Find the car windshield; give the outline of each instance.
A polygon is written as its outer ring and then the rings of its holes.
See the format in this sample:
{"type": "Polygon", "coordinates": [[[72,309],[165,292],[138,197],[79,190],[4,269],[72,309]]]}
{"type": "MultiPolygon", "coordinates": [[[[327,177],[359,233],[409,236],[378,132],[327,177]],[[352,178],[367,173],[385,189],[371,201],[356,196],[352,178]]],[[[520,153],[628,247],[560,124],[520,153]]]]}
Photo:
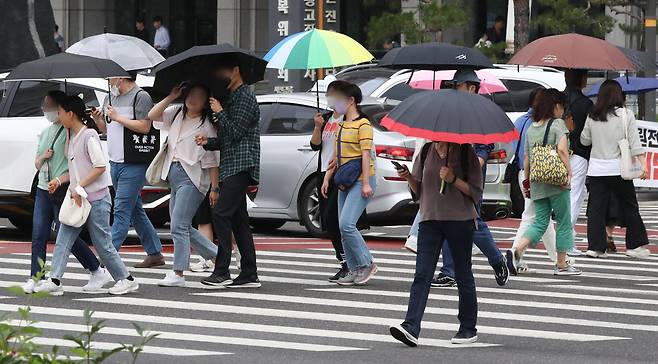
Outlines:
{"type": "Polygon", "coordinates": [[[362,105],[361,110],[367,115],[371,122],[374,128],[381,131],[389,131],[380,124],[382,118],[391,111],[394,107],[394,105],[386,104],[370,104],[368,105],[362,105]]]}
{"type": "Polygon", "coordinates": [[[336,79],[347,81],[355,84],[360,87],[361,90],[364,95],[370,95],[379,87],[388,80],[397,71],[383,68],[368,68],[370,69],[355,70],[336,75],[336,79]]]}

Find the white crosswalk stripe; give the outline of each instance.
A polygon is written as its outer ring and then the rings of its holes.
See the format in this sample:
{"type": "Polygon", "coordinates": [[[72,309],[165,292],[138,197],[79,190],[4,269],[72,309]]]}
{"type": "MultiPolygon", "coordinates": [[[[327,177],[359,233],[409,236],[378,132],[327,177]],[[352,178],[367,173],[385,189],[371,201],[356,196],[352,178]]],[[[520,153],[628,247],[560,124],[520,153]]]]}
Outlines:
{"type": "MultiPolygon", "coordinates": [[[[270,250],[258,251],[259,276],[264,286],[258,290],[208,290],[197,281],[209,274],[186,272],[187,284],[186,288],[158,288],[157,283],[170,268],[130,268],[140,285],[140,293],[119,297],[103,294],[84,294],[80,288],[88,278],[88,273],[72,258],[62,281],[66,292],[65,296],[30,301],[32,317],[38,321],[37,326],[49,335],[37,340],[38,344],[68,346],[72,343],[62,339],[66,335],[84,330],[82,319],[85,307],[93,310],[95,319],[107,320],[96,348],[110,348],[135,341],[137,335],[130,324],[136,323],[159,336],[145,348],[144,355],[149,357],[186,356],[238,355],[244,350],[311,352],[356,352],[376,349],[380,345],[400,345],[387,332],[387,327],[401,322],[405,315],[409,287],[414,275],[415,256],[402,250],[372,250],[380,271],[368,286],[347,288],[334,285],[325,280],[337,265],[331,249],[316,249],[290,251],[270,250]]],[[[552,275],[551,263],[542,251],[532,249],[526,256],[535,273],[511,278],[508,287],[496,287],[491,267],[483,256],[474,256],[473,265],[478,286],[478,327],[481,342],[463,346],[452,345],[448,339],[457,329],[457,289],[433,289],[429,298],[420,344],[425,346],[463,350],[504,345],[507,337],[556,342],[592,342],[628,340],[639,334],[655,335],[658,331],[658,314],[654,309],[658,299],[658,259],[636,261],[619,254],[612,254],[609,260],[578,259],[578,264],[587,274],[579,277],[557,277],[552,275]],[[612,278],[628,281],[627,287],[622,289],[607,287],[601,283],[612,278]]],[[[29,275],[29,253],[0,254],[0,288],[22,284],[29,275]]],[[[1,295],[0,300],[0,315],[16,312],[28,299],[1,295]]],[[[143,259],[143,254],[120,253],[128,266],[143,259]]],[[[171,265],[172,255],[166,253],[167,267],[171,265]]]]}

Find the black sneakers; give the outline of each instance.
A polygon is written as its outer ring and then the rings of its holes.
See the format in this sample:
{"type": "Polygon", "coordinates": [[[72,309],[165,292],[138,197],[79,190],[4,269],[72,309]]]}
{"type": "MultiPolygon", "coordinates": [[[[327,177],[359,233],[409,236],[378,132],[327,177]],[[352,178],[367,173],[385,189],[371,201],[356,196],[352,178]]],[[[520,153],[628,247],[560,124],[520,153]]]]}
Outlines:
{"type": "Polygon", "coordinates": [[[493,267],[495,274],[496,281],[499,286],[503,286],[508,282],[509,276],[509,271],[505,257],[503,255],[503,261],[498,265],[493,267]]]}
{"type": "Polygon", "coordinates": [[[462,331],[460,330],[451,340],[452,345],[453,344],[468,344],[476,342],[478,338],[476,332],[470,331],[462,331]]]}
{"type": "Polygon", "coordinates": [[[457,283],[455,279],[446,275],[442,273],[439,273],[439,275],[433,279],[430,283],[432,287],[453,287],[457,286],[457,283]]]}
{"type": "Polygon", "coordinates": [[[256,277],[248,277],[238,276],[237,278],[233,280],[234,281],[226,286],[228,288],[260,288],[261,284],[258,278],[256,277]]]}
{"type": "Polygon", "coordinates": [[[202,279],[200,283],[204,285],[218,287],[218,288],[223,287],[225,287],[233,282],[231,279],[230,275],[216,275],[214,274],[206,278],[202,279]]]}
{"type": "Polygon", "coordinates": [[[409,332],[401,325],[390,326],[389,330],[392,336],[399,341],[411,347],[417,347],[418,343],[418,338],[409,332]]]}
{"type": "Polygon", "coordinates": [[[342,263],[340,270],[333,276],[329,278],[329,282],[333,282],[334,283],[338,282],[338,280],[346,275],[349,271],[349,270],[346,263],[342,263]]]}

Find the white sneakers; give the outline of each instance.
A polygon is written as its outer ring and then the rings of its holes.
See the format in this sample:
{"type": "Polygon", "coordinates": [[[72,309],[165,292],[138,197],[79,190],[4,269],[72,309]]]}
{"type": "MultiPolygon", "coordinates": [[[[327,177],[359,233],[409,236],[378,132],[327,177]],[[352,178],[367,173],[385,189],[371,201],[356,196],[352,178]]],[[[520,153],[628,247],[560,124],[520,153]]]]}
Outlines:
{"type": "Polygon", "coordinates": [[[90,273],[89,280],[87,284],[82,287],[83,291],[90,293],[99,291],[107,284],[114,281],[112,277],[109,273],[105,268],[101,267],[95,271],[90,273]]]}
{"type": "Polygon", "coordinates": [[[122,279],[116,283],[113,287],[109,289],[108,293],[112,295],[122,295],[133,292],[137,291],[139,287],[138,283],[133,279],[132,281],[127,279],[122,279]]]}
{"type": "Polygon", "coordinates": [[[214,266],[215,266],[214,262],[211,260],[204,260],[202,257],[199,262],[190,265],[190,270],[193,272],[210,272],[214,270],[214,266]]]}
{"type": "Polygon", "coordinates": [[[185,280],[184,276],[179,276],[173,271],[169,271],[162,280],[158,281],[158,286],[165,287],[184,287],[185,285],[185,280]]]}
{"type": "Polygon", "coordinates": [[[50,279],[49,278],[40,281],[34,288],[34,292],[45,292],[53,296],[60,296],[64,294],[63,284],[57,285],[50,279]]]}
{"type": "Polygon", "coordinates": [[[649,257],[650,253],[650,250],[642,246],[634,249],[627,249],[625,253],[627,256],[635,258],[641,259],[649,257]]]}
{"type": "Polygon", "coordinates": [[[29,294],[33,293],[36,285],[35,281],[31,278],[29,279],[28,279],[26,283],[21,286],[25,294],[29,294]]]}
{"type": "Polygon", "coordinates": [[[593,250],[587,250],[585,254],[586,256],[594,258],[607,258],[608,256],[609,255],[605,252],[601,252],[593,250]]]}

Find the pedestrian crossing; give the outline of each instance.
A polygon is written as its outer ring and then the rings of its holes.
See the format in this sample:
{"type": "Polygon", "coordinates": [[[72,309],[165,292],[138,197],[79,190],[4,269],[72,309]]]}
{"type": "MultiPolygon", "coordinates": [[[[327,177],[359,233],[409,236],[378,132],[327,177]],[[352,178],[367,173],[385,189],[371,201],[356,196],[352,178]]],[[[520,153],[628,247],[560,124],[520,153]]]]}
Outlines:
{"type": "MultiPolygon", "coordinates": [[[[380,271],[365,287],[341,287],[327,282],[337,265],[330,248],[311,248],[290,251],[268,250],[258,251],[259,276],[264,285],[261,289],[211,290],[197,282],[209,274],[186,272],[187,284],[186,288],[163,288],[156,285],[171,266],[172,254],[165,254],[168,264],[165,268],[129,268],[140,284],[139,292],[125,296],[110,296],[104,293],[86,294],[81,289],[89,276],[72,257],[63,280],[65,296],[40,299],[0,295],[0,316],[16,312],[19,307],[29,303],[32,317],[46,335],[36,341],[42,345],[71,346],[63,337],[84,330],[83,317],[84,309],[94,310],[94,319],[105,320],[106,327],[99,333],[97,348],[110,348],[139,339],[131,324],[135,323],[159,335],[145,347],[143,355],[153,361],[171,357],[202,358],[217,356],[244,358],[255,355],[282,360],[292,353],[299,358],[311,358],[351,353],[361,358],[382,350],[403,349],[388,333],[388,326],[402,322],[405,314],[409,287],[414,274],[415,256],[401,249],[375,249],[373,255],[380,271]]],[[[552,276],[551,262],[542,250],[529,250],[526,256],[533,273],[511,278],[506,287],[497,287],[491,268],[483,256],[474,256],[473,265],[477,283],[479,312],[478,323],[480,342],[463,346],[451,345],[449,338],[458,330],[457,311],[457,292],[455,288],[433,288],[429,298],[420,341],[421,347],[464,351],[495,350],[500,347],[515,348],[522,343],[534,345],[589,345],[594,348],[601,343],[631,343],[658,332],[658,257],[637,261],[620,254],[611,254],[609,260],[578,258],[576,263],[586,274],[575,277],[552,276]]],[[[29,277],[29,253],[0,254],[0,288],[21,284],[29,277]]],[[[142,260],[143,254],[124,252],[120,254],[128,267],[142,260]]]]}

